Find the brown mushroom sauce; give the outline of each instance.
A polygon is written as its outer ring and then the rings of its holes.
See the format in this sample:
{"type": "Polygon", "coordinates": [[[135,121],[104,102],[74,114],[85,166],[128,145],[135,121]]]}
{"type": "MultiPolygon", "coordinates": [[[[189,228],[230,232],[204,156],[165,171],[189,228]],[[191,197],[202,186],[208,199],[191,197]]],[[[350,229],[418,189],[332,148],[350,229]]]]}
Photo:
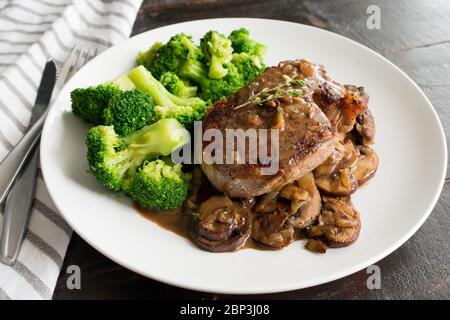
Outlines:
{"type": "Polygon", "coordinates": [[[198,167],[193,169],[190,195],[181,209],[157,213],[151,210],[136,207],[143,216],[159,225],[184,237],[190,238],[201,249],[214,252],[233,251],[248,248],[268,250],[283,248],[296,240],[308,238],[304,248],[317,253],[325,253],[328,248],[343,247],[351,244],[357,240],[361,227],[360,214],[352,205],[350,195],[360,186],[374,176],[378,165],[378,158],[374,150],[366,145],[358,144],[359,138],[348,133],[344,141],[338,141],[334,151],[324,163],[308,174],[276,191],[255,198],[245,199],[232,199],[217,191],[209,182],[198,167]]]}
{"type": "MultiPolygon", "coordinates": [[[[140,208],[136,208],[142,215],[163,227],[191,240],[202,249],[213,252],[235,251],[241,249],[249,248],[265,250],[282,248],[299,239],[309,238],[304,248],[317,253],[325,253],[329,247],[342,247],[353,243],[358,237],[361,225],[359,213],[351,204],[350,196],[342,196],[338,197],[319,192],[312,172],[277,191],[256,198],[246,199],[232,199],[220,193],[211,186],[199,170],[195,169],[193,173],[193,181],[190,195],[182,209],[158,213],[140,208]]],[[[371,156],[366,149],[363,154],[365,162],[371,156]]]]}

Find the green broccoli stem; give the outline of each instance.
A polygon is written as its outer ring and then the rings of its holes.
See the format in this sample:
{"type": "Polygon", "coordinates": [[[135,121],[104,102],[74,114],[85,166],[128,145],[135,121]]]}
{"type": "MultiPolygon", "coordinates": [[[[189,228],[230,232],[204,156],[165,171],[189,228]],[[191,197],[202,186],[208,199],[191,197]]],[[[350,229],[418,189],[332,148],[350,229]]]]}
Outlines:
{"type": "Polygon", "coordinates": [[[202,104],[204,100],[194,97],[178,97],[172,94],[157,80],[153,76],[146,68],[142,66],[138,66],[129,72],[128,76],[131,81],[135,84],[138,89],[149,94],[153,99],[157,105],[162,106],[168,108],[173,108],[177,106],[189,106],[195,104],[202,104]]]}
{"type": "Polygon", "coordinates": [[[195,97],[197,93],[198,89],[196,86],[185,86],[185,89],[183,93],[183,96],[188,97],[195,97]]]}
{"type": "Polygon", "coordinates": [[[127,144],[130,151],[139,158],[142,154],[146,159],[149,156],[167,156],[173,151],[188,143],[190,138],[189,133],[176,119],[162,119],[157,122],[149,126],[143,128],[124,138],[123,141],[127,144]]]}
{"type": "Polygon", "coordinates": [[[131,70],[128,74],[129,79],[134,83],[139,90],[146,92],[151,96],[157,105],[171,107],[173,107],[177,104],[172,100],[177,97],[173,95],[159,82],[152,75],[145,67],[141,65],[131,70]]]}
{"type": "Polygon", "coordinates": [[[214,79],[220,79],[224,77],[228,72],[228,70],[223,66],[223,62],[222,59],[215,57],[217,56],[212,56],[210,61],[208,77],[214,79]]]}
{"type": "Polygon", "coordinates": [[[189,53],[188,56],[195,54],[199,49],[198,48],[188,37],[184,36],[185,37],[181,37],[180,42],[181,44],[187,48],[189,53]]]}
{"type": "Polygon", "coordinates": [[[181,76],[197,83],[202,87],[208,87],[209,85],[210,79],[208,79],[208,72],[200,61],[196,60],[188,60],[180,69],[179,71],[181,76]]]}

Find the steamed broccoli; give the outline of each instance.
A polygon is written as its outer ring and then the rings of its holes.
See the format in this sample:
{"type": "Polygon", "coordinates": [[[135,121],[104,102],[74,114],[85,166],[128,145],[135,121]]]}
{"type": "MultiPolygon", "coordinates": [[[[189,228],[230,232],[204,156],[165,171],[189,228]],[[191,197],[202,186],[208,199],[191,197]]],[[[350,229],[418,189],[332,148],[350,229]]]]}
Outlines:
{"type": "Polygon", "coordinates": [[[168,210],[180,207],[186,198],[188,192],[190,175],[186,174],[181,171],[181,165],[174,165],[159,159],[149,162],[145,162],[141,168],[139,168],[129,184],[126,191],[132,198],[143,207],[148,207],[163,210],[168,210]]]}
{"type": "Polygon", "coordinates": [[[86,88],[80,88],[73,90],[71,94],[72,104],[72,111],[83,120],[93,125],[113,125],[116,132],[120,135],[126,135],[154,121],[154,107],[152,99],[145,93],[136,90],[132,81],[126,76],[122,76],[112,82],[86,88]]]}
{"type": "Polygon", "coordinates": [[[189,86],[186,80],[182,80],[173,72],[168,71],[161,74],[160,81],[170,93],[180,97],[192,97],[196,95],[197,91],[197,86],[189,86]]]}
{"type": "Polygon", "coordinates": [[[260,57],[255,55],[251,55],[247,53],[233,53],[232,63],[238,70],[238,72],[242,77],[244,85],[251,81],[265,69],[265,65],[260,57]]]}
{"type": "Polygon", "coordinates": [[[140,53],[137,60],[138,65],[141,64],[149,70],[157,80],[159,79],[164,72],[169,71],[177,73],[177,71],[182,64],[189,59],[202,60],[203,55],[199,47],[194,44],[191,37],[181,33],[174,36],[165,44],[156,48],[152,47],[149,52],[140,53]]]}
{"type": "Polygon", "coordinates": [[[89,88],[80,88],[76,89],[71,92],[72,112],[83,120],[91,124],[96,125],[104,124],[104,111],[107,107],[108,103],[112,96],[120,91],[119,87],[112,83],[102,84],[102,85],[87,87],[89,88]]]}
{"type": "Polygon", "coordinates": [[[225,36],[215,31],[208,31],[200,41],[200,47],[208,63],[209,72],[208,73],[208,77],[212,79],[221,79],[227,74],[228,70],[224,65],[228,64],[231,61],[233,49],[231,45],[231,41],[225,36]]]}
{"type": "Polygon", "coordinates": [[[244,28],[240,28],[231,32],[229,38],[231,41],[233,49],[235,53],[240,53],[244,52],[249,54],[259,56],[261,59],[264,55],[266,50],[266,46],[260,43],[250,39],[248,30],[244,28]]]}
{"type": "Polygon", "coordinates": [[[208,76],[208,72],[205,66],[201,63],[194,60],[189,60],[180,70],[180,75],[198,84],[201,89],[199,95],[203,100],[216,101],[227,97],[239,89],[246,84],[244,75],[240,73],[238,68],[232,63],[227,64],[228,74],[221,79],[210,79],[208,76]]]}
{"type": "MultiPolygon", "coordinates": [[[[238,90],[256,77],[260,73],[264,70],[265,66],[262,62],[262,56],[266,47],[248,38],[248,32],[246,29],[240,29],[232,32],[235,41],[240,44],[240,48],[253,48],[247,52],[243,52],[233,53],[233,47],[223,55],[227,58],[223,58],[221,67],[226,69],[226,73],[221,79],[211,79],[211,63],[214,60],[210,60],[210,70],[200,61],[193,59],[188,60],[179,68],[179,75],[200,86],[199,97],[205,100],[209,100],[213,102],[227,97],[238,90]]],[[[207,44],[216,45],[218,51],[224,47],[228,48],[224,41],[223,36],[213,31],[209,31],[202,40],[204,45],[200,44],[204,52],[207,44]],[[215,39],[221,39],[213,41],[206,41],[206,39],[215,39]]],[[[204,56],[208,57],[206,52],[204,56]]]]}
{"type": "Polygon", "coordinates": [[[130,185],[138,167],[145,161],[154,159],[159,156],[167,156],[173,151],[187,143],[190,138],[189,133],[176,119],[163,119],[149,126],[147,126],[125,137],[119,137],[112,126],[97,126],[88,130],[86,141],[87,151],[87,158],[90,171],[97,179],[101,184],[114,191],[126,190],[128,185],[130,185]]]}
{"type": "Polygon", "coordinates": [[[157,52],[164,44],[161,42],[155,42],[147,51],[141,52],[139,52],[137,57],[136,60],[136,64],[139,65],[150,66],[155,58],[157,52]]]}
{"type": "Polygon", "coordinates": [[[154,108],[153,101],[150,96],[137,90],[131,90],[129,91],[120,91],[112,96],[109,101],[107,107],[104,111],[104,124],[113,126],[116,133],[121,136],[125,136],[153,122],[154,118],[154,108]]]}
{"type": "Polygon", "coordinates": [[[156,119],[171,118],[175,118],[187,128],[191,128],[194,121],[201,120],[203,119],[207,103],[201,99],[196,97],[178,97],[172,94],[159,82],[155,79],[151,73],[142,66],[138,66],[129,72],[128,76],[138,89],[149,94],[153,99],[156,105],[155,109],[156,119]]]}
{"type": "MultiPolygon", "coordinates": [[[[149,70],[156,79],[160,79],[171,93],[180,96],[184,96],[173,85],[169,85],[171,80],[162,77],[165,72],[170,72],[178,76],[182,82],[188,82],[199,86],[197,96],[206,101],[213,102],[227,97],[245,85],[265,68],[262,60],[265,50],[265,46],[249,38],[248,30],[243,28],[232,32],[229,39],[215,31],[208,32],[202,39],[199,47],[193,43],[191,37],[184,34],[178,34],[173,37],[165,45],[158,45],[157,49],[147,53],[141,53],[138,57],[137,62],[149,70]]],[[[160,111],[161,116],[167,117],[180,113],[172,106],[164,112],[160,111]]],[[[157,102],[160,106],[165,107],[165,105],[157,102]]],[[[183,109],[178,106],[176,109],[183,109]]],[[[201,116],[194,118],[201,119],[201,116]]],[[[150,94],[156,100],[154,96],[150,94]]]]}

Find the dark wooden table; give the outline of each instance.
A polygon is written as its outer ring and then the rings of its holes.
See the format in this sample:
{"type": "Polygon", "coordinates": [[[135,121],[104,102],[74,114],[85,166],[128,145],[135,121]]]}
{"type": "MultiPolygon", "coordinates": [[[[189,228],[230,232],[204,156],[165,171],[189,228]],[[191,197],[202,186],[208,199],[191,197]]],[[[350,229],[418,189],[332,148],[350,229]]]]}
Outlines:
{"type": "MultiPolygon", "coordinates": [[[[409,74],[425,92],[435,107],[445,128],[447,140],[450,132],[450,2],[446,0],[380,0],[311,0],[307,1],[289,0],[260,1],[250,0],[201,0],[191,1],[169,0],[145,0],[141,8],[133,29],[133,34],[173,23],[191,20],[220,17],[256,17],[285,20],[311,25],[330,30],[360,42],[385,56],[409,74]],[[370,4],[377,4],[381,10],[381,30],[369,30],[366,25],[367,15],[366,10],[370,4]]],[[[316,287],[277,294],[236,296],[204,293],[181,289],[151,280],[134,273],[109,260],[90,246],[74,233],[54,295],[54,299],[101,299],[105,298],[120,299],[229,299],[233,298],[296,299],[437,299],[450,298],[450,175],[447,175],[445,186],[438,202],[430,217],[417,233],[400,248],[377,264],[381,270],[381,290],[369,290],[366,285],[367,273],[363,270],[345,278],[316,287]],[[82,290],[68,290],[66,286],[66,267],[73,264],[80,266],[82,273],[82,290]]]]}

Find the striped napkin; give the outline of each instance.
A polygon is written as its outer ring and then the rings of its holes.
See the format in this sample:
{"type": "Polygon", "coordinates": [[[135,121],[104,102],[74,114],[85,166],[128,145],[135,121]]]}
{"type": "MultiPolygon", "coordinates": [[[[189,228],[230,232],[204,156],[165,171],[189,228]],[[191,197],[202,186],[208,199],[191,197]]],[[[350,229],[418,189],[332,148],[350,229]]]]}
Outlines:
{"type": "MultiPolygon", "coordinates": [[[[45,63],[50,57],[60,64],[75,44],[88,47],[96,47],[99,52],[128,38],[142,0],[0,0],[0,160],[4,158],[26,131],[31,116],[31,112],[45,63]]],[[[38,177],[36,196],[29,227],[20,255],[16,264],[10,267],[0,263],[0,299],[51,299],[52,295],[72,231],[58,213],[48,194],[40,171],[38,177]]],[[[0,226],[3,219],[3,212],[0,216],[0,226]]]]}

